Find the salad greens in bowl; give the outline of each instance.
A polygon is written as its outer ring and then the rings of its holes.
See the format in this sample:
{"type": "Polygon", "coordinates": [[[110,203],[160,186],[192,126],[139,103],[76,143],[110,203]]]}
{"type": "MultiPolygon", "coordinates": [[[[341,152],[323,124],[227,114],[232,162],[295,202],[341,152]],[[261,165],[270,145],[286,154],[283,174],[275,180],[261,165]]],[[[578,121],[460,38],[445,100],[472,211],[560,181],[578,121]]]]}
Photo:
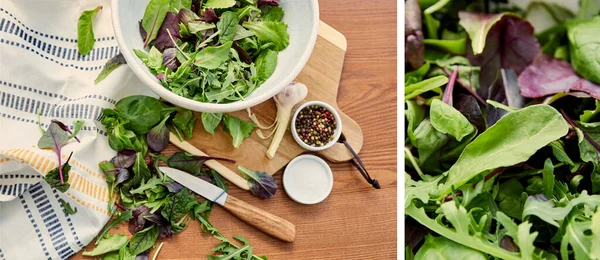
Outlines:
{"type": "Polygon", "coordinates": [[[309,58],[316,41],[319,18],[317,1],[240,0],[112,0],[112,17],[114,30],[123,56],[135,74],[159,96],[175,105],[197,111],[210,112],[228,112],[240,110],[256,105],[276,95],[298,75],[309,58]]]}

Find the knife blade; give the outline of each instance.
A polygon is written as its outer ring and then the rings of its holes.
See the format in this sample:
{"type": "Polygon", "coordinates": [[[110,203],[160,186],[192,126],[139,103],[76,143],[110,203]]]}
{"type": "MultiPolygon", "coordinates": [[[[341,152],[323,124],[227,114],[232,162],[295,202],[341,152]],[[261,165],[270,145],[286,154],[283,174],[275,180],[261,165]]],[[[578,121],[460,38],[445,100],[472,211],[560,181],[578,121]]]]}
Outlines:
{"type": "Polygon", "coordinates": [[[207,199],[222,206],[224,206],[227,199],[228,195],[224,190],[206,181],[192,175],[188,173],[174,168],[166,167],[159,167],[160,170],[172,179],[177,182],[198,194],[207,199]]]}
{"type": "Polygon", "coordinates": [[[175,181],[207,199],[221,205],[226,210],[245,222],[271,236],[287,242],[294,242],[296,231],[294,224],[282,218],[262,210],[230,195],[222,189],[202,179],[196,177],[186,172],[176,169],[168,167],[159,167],[159,170],[175,181]]]}

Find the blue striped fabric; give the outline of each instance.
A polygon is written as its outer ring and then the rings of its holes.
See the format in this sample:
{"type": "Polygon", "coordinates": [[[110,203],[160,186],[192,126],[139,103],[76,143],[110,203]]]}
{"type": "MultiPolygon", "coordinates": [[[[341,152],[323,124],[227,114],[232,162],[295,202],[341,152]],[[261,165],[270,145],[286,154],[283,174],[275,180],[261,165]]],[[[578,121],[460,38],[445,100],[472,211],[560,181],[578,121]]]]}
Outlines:
{"type": "Polygon", "coordinates": [[[114,105],[117,102],[113,99],[105,96],[94,94],[86,95],[81,97],[75,98],[69,98],[63,95],[55,93],[48,92],[43,90],[30,87],[16,84],[0,80],[0,85],[3,85],[7,87],[26,91],[42,95],[53,98],[58,98],[64,101],[70,102],[79,101],[85,99],[97,99],[105,101],[110,103],[114,105]]]}
{"type": "MultiPolygon", "coordinates": [[[[0,113],[0,117],[1,117],[21,122],[23,122],[37,125],[38,123],[37,121],[32,119],[28,119],[4,113],[0,113]]],[[[100,134],[104,136],[108,136],[107,135],[106,131],[96,127],[87,126],[83,126],[80,131],[95,131],[100,134]]],[[[47,128],[48,124],[44,123],[40,123],[38,124],[42,126],[42,128],[47,128]]],[[[70,129],[73,129],[73,126],[70,126],[70,129]]]]}
{"type": "MultiPolygon", "coordinates": [[[[29,220],[35,231],[41,247],[44,254],[47,259],[51,259],[47,248],[41,232],[39,227],[34,218],[30,208],[24,197],[24,195],[20,195],[19,199],[24,208],[29,220]]],[[[41,184],[37,184],[40,186],[41,188],[41,184]]]]}
{"type": "MultiPolygon", "coordinates": [[[[79,239],[74,226],[71,219],[69,215],[64,212],[64,209],[61,203],[61,208],[63,209],[63,213],[65,218],[67,222],[71,233],[75,239],[75,241],[79,247],[83,248],[85,246],[79,239]]],[[[58,202],[60,198],[58,193],[57,190],[53,189],[52,191],[57,202],[58,202]]]]}
{"type": "Polygon", "coordinates": [[[4,195],[13,196],[17,196],[21,194],[25,191],[27,190],[30,185],[29,183],[15,183],[17,184],[12,184],[6,185],[0,184],[0,194],[4,195]]]}

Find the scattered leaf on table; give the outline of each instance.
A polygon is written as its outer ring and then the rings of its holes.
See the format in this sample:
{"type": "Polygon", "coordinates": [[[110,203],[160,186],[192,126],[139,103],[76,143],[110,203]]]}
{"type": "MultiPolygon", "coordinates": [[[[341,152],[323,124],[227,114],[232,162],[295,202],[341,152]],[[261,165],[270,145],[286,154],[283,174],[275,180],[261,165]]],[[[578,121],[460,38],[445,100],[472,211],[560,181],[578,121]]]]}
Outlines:
{"type": "Polygon", "coordinates": [[[78,28],[78,50],[81,55],[87,55],[93,48],[95,41],[93,29],[93,25],[92,21],[96,16],[98,12],[102,9],[102,5],[95,8],[95,9],[84,11],[79,18],[77,26],[78,28]]]}

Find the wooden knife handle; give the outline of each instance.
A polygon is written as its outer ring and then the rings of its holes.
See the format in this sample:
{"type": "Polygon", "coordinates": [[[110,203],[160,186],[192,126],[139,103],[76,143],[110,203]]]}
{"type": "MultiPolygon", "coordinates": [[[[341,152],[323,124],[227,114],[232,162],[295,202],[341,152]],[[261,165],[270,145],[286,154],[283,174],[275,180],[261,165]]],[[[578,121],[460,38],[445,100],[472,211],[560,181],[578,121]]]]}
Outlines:
{"type": "MultiPolygon", "coordinates": [[[[217,172],[226,179],[242,189],[249,190],[249,186],[246,180],[242,177],[225,166],[219,162],[215,160],[209,160],[205,162],[206,165],[217,172]]],[[[200,156],[209,156],[191,144],[185,141],[181,141],[172,133],[170,133],[170,142],[179,148],[193,155],[200,156]]]]}
{"type": "Polygon", "coordinates": [[[271,236],[287,242],[293,242],[295,239],[296,230],[294,224],[286,220],[249,204],[230,195],[229,194],[224,206],[225,209],[240,219],[252,226],[271,236]]]}

